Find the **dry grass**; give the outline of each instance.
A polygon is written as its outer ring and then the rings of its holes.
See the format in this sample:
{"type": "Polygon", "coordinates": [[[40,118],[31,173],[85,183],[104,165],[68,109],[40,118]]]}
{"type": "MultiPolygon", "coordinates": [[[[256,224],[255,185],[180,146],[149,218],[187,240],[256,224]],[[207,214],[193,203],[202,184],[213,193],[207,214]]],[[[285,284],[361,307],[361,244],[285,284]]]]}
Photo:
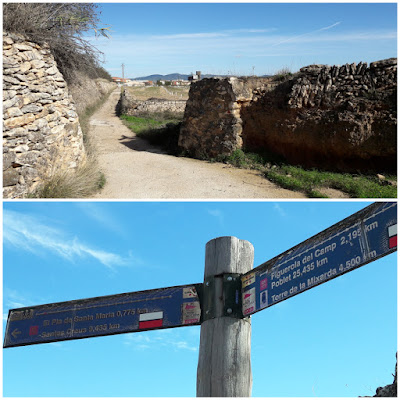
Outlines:
{"type": "Polygon", "coordinates": [[[104,186],[105,182],[105,176],[100,170],[98,165],[95,148],[91,142],[88,134],[90,117],[102,106],[112,92],[110,92],[94,104],[86,108],[83,112],[79,113],[80,125],[83,132],[83,137],[86,156],[86,161],[76,169],[72,170],[67,170],[55,171],[52,175],[31,197],[40,198],[83,198],[91,196],[104,186]]]}
{"type": "Polygon", "coordinates": [[[88,159],[79,167],[75,170],[72,171],[68,170],[61,171],[57,173],[44,184],[36,193],[35,197],[42,198],[62,198],[66,199],[71,198],[82,198],[87,197],[100,189],[105,183],[104,175],[99,170],[96,160],[89,156],[88,159]]]}
{"type": "Polygon", "coordinates": [[[132,97],[133,96],[138,100],[147,100],[151,98],[156,98],[170,100],[188,100],[190,87],[186,86],[182,87],[176,87],[152,86],[147,87],[124,87],[132,97]]]}
{"type": "Polygon", "coordinates": [[[84,71],[93,77],[107,74],[101,67],[102,54],[87,38],[87,33],[92,32],[96,34],[105,34],[105,31],[97,26],[100,21],[98,14],[98,5],[90,3],[58,3],[54,2],[40,3],[28,2],[24,3],[3,3],[3,29],[8,32],[22,34],[30,40],[39,44],[47,43],[48,44],[61,72],[68,83],[74,82],[76,72],[84,71]]]}

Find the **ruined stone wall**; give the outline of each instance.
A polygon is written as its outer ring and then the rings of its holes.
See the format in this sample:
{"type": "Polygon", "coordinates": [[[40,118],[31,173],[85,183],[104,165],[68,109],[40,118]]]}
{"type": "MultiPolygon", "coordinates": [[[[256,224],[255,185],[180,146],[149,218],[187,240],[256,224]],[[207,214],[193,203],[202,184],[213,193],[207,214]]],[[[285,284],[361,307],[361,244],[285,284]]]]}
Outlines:
{"type": "Polygon", "coordinates": [[[169,112],[175,114],[182,114],[185,110],[186,104],[186,100],[170,100],[158,99],[154,98],[146,100],[139,100],[130,94],[127,90],[123,90],[121,94],[119,105],[119,113],[134,116],[139,115],[145,113],[152,113],[169,112]]]}
{"type": "Polygon", "coordinates": [[[33,192],[41,182],[51,176],[56,170],[76,168],[85,158],[82,134],[73,99],[69,94],[66,82],[58,69],[54,59],[46,45],[41,46],[27,41],[19,35],[3,33],[3,198],[21,198],[33,192]]]}
{"type": "Polygon", "coordinates": [[[315,65],[302,68],[298,74],[283,83],[275,79],[233,78],[204,80],[192,85],[181,131],[179,143],[183,148],[197,156],[201,154],[211,157],[221,154],[229,154],[236,149],[241,148],[259,152],[267,152],[279,155],[288,162],[309,167],[326,168],[345,171],[395,171],[397,148],[397,59],[389,59],[372,63],[348,64],[338,67],[315,65]]]}
{"type": "Polygon", "coordinates": [[[187,151],[196,157],[213,157],[230,154],[236,149],[242,147],[243,142],[242,138],[243,130],[241,115],[242,106],[252,101],[256,88],[263,88],[263,90],[271,90],[275,85],[271,79],[267,78],[214,78],[204,79],[191,85],[178,144],[187,151]]]}

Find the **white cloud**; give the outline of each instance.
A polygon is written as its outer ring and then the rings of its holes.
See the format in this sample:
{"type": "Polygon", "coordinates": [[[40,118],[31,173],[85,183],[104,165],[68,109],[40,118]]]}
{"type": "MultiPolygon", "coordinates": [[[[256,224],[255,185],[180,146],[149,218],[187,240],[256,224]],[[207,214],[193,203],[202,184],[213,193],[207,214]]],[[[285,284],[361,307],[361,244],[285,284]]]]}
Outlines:
{"type": "Polygon", "coordinates": [[[360,31],[336,33],[326,32],[339,25],[338,23],[296,36],[291,36],[268,32],[259,32],[253,35],[236,35],[230,31],[203,33],[193,33],[170,35],[160,35],[156,36],[148,35],[116,35],[111,40],[104,39],[94,42],[106,55],[108,59],[115,57],[126,58],[126,49],[129,48],[129,54],[133,57],[138,57],[142,60],[152,57],[159,60],[161,56],[182,56],[183,48],[186,55],[198,54],[225,56],[239,54],[251,56],[260,52],[260,48],[268,48],[273,55],[280,51],[276,49],[277,46],[286,43],[310,43],[366,41],[379,41],[397,38],[397,31],[360,31]]]}
{"type": "Polygon", "coordinates": [[[178,34],[164,35],[160,35],[150,36],[150,39],[159,40],[166,40],[185,39],[201,39],[210,38],[223,37],[227,37],[228,35],[227,33],[219,32],[210,32],[208,33],[194,33],[178,34]]]}
{"type": "Polygon", "coordinates": [[[222,211],[218,209],[207,209],[207,213],[213,217],[215,217],[219,222],[221,226],[223,225],[224,221],[224,215],[222,211]]]}
{"type": "Polygon", "coordinates": [[[273,207],[275,211],[277,211],[281,217],[287,217],[287,213],[285,211],[279,203],[274,203],[274,207],[273,207]]]}
{"type": "Polygon", "coordinates": [[[74,238],[70,237],[64,232],[51,226],[45,225],[37,218],[30,215],[8,210],[4,210],[3,219],[3,236],[5,245],[13,246],[21,250],[30,252],[35,254],[42,255],[43,251],[48,252],[72,262],[77,259],[93,258],[111,270],[115,270],[115,266],[126,266],[138,262],[130,255],[127,257],[123,257],[118,254],[97,248],[84,243],[77,237],[74,238]]]}
{"type": "Polygon", "coordinates": [[[207,212],[211,215],[218,218],[222,217],[223,215],[222,211],[217,209],[208,209],[207,212]]]}
{"type": "Polygon", "coordinates": [[[181,350],[193,352],[198,351],[198,346],[199,340],[198,329],[195,329],[196,335],[192,334],[193,327],[186,327],[185,332],[169,329],[150,332],[138,332],[124,335],[124,345],[140,351],[151,350],[157,351],[166,349],[175,351],[179,351],[181,350]]]}
{"type": "MultiPolygon", "coordinates": [[[[11,289],[7,287],[4,287],[3,292],[3,306],[4,310],[19,308],[30,306],[33,304],[39,304],[44,302],[44,298],[31,298],[25,294],[23,294],[15,289],[11,289]]],[[[8,313],[3,313],[3,321],[7,321],[8,313]]]]}
{"type": "Polygon", "coordinates": [[[263,29],[253,29],[234,29],[211,32],[189,33],[178,34],[158,35],[150,36],[150,39],[172,40],[177,39],[199,39],[222,38],[226,38],[233,35],[242,34],[253,34],[266,33],[271,32],[276,30],[275,28],[263,29]]]}
{"type": "Polygon", "coordinates": [[[349,54],[355,55],[356,60],[362,61],[365,50],[360,47],[367,49],[369,59],[389,56],[396,51],[397,32],[392,30],[368,30],[346,31],[342,29],[338,33],[339,22],[316,30],[298,35],[288,35],[272,29],[236,29],[211,32],[193,32],[165,35],[149,35],[141,34],[116,35],[109,39],[100,39],[93,43],[106,55],[105,69],[116,70],[121,63],[125,63],[127,75],[132,77],[154,73],[175,73],[178,65],[181,73],[188,73],[200,69],[205,73],[228,74],[251,74],[251,65],[256,65],[258,74],[272,73],[290,60],[294,69],[314,63],[325,63],[338,64],[351,61],[349,54]],[[356,55],[353,50],[356,45],[358,50],[356,55]],[[268,57],[268,62],[262,59],[268,57]]]}
{"type": "Polygon", "coordinates": [[[337,22],[333,24],[316,30],[299,35],[283,40],[273,45],[274,46],[280,45],[280,44],[298,39],[308,35],[314,34],[319,32],[328,30],[333,28],[339,25],[340,23],[341,22],[337,22]]]}
{"type": "Polygon", "coordinates": [[[94,220],[100,224],[106,229],[110,230],[120,235],[125,235],[126,233],[125,229],[118,223],[114,215],[110,213],[106,206],[100,203],[86,202],[80,202],[75,204],[84,214],[94,220]]]}

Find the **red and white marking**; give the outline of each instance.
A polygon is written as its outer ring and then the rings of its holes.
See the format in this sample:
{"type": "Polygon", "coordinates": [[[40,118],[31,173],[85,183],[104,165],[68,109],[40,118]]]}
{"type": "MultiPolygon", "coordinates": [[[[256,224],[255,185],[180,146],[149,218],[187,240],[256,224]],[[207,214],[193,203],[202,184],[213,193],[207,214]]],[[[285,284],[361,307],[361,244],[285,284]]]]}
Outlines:
{"type": "Polygon", "coordinates": [[[163,311],[160,311],[156,312],[152,312],[148,313],[140,314],[139,319],[139,329],[144,329],[162,327],[163,319],[163,311]]]}
{"type": "Polygon", "coordinates": [[[389,248],[392,248],[397,247],[397,224],[395,224],[393,225],[388,227],[389,244],[389,248]]]}

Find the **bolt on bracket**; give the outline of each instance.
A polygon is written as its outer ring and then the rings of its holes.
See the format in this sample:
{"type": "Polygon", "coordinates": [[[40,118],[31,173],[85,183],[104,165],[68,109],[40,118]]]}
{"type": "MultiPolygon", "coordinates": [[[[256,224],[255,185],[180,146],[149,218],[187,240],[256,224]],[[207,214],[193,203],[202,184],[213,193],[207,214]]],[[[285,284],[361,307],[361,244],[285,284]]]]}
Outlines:
{"type": "Polygon", "coordinates": [[[204,280],[203,291],[201,298],[201,307],[202,311],[201,322],[218,317],[227,316],[234,318],[243,318],[242,310],[241,287],[241,274],[235,274],[232,273],[215,276],[209,276],[204,280]]]}

